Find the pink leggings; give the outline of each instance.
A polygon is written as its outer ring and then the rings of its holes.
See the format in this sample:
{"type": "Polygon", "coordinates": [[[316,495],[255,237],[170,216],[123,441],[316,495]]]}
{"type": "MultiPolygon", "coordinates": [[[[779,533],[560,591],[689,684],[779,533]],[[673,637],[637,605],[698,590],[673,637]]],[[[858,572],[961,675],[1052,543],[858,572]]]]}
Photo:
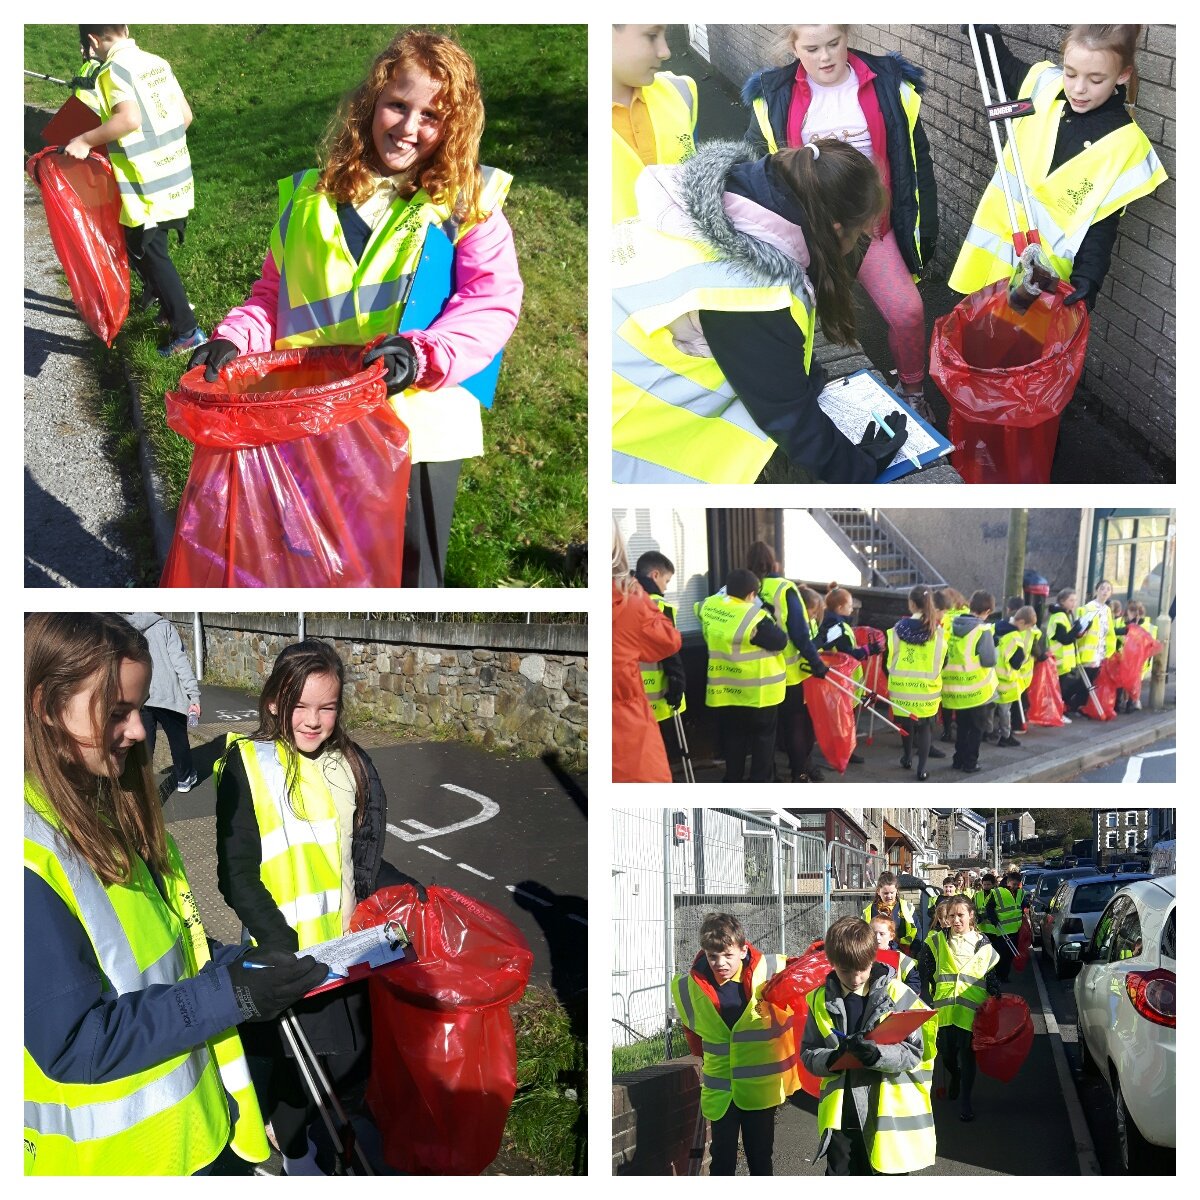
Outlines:
{"type": "Polygon", "coordinates": [[[888,342],[901,382],[905,384],[919,384],[925,378],[926,346],[923,303],[909,270],[902,258],[894,232],[890,229],[883,238],[873,238],[858,273],[858,279],[888,325],[888,342]]]}

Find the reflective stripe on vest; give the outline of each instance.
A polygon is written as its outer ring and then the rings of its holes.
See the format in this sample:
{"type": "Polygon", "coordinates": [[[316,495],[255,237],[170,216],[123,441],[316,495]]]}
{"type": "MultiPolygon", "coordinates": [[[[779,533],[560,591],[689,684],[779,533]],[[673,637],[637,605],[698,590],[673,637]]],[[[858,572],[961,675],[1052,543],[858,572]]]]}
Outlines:
{"type": "Polygon", "coordinates": [[[1038,641],[1042,638],[1042,630],[1035,624],[1021,633],[1021,644],[1025,657],[1017,671],[1020,693],[1027,691],[1031,684],[1035,660],[1034,651],[1038,641]]]}
{"type": "MultiPolygon", "coordinates": [[[[27,1050],[24,1054],[25,1174],[61,1175],[191,1174],[214,1160],[230,1136],[229,1112],[216,1062],[205,1043],[137,1073],[96,1084],[62,1083],[45,1074],[27,1050]]],[[[31,781],[25,781],[25,865],[53,889],[86,932],[108,984],[104,993],[107,1000],[157,984],[173,984],[190,976],[183,946],[183,915],[167,904],[143,859],[133,858],[131,883],[105,886],[72,850],[66,837],[58,831],[52,811],[31,781]]],[[[176,846],[169,840],[170,868],[164,880],[170,896],[174,887],[188,888],[176,846]]]]}
{"type": "Polygon", "coordinates": [[[993,892],[997,896],[996,907],[996,915],[1000,932],[1010,936],[1018,932],[1021,924],[1021,911],[1018,899],[1007,887],[997,886],[993,892]]]}
{"type": "MultiPolygon", "coordinates": [[[[1090,226],[1153,191],[1168,178],[1147,138],[1134,122],[1109,133],[1051,172],[1050,167],[1063,114],[1062,71],[1046,61],[1033,66],[1022,84],[1020,95],[1034,98],[1035,112],[1013,123],[1034,210],[1027,222],[1013,168],[1011,147],[1005,149],[1004,168],[1022,229],[1037,228],[1052,264],[1063,279],[1070,279],[1073,260],[1090,226]]],[[[1011,275],[1017,261],[998,167],[984,194],[948,284],[955,291],[970,293],[1011,275]]]]}
{"type": "Polygon", "coordinates": [[[997,685],[996,699],[1002,703],[1010,703],[1018,698],[1021,690],[1020,683],[1020,669],[1011,665],[1011,659],[1018,649],[1025,650],[1023,630],[1014,629],[1007,632],[996,641],[997,663],[995,670],[997,685]]]}
{"type": "Polygon", "coordinates": [[[1077,614],[1080,618],[1090,614],[1091,618],[1087,628],[1075,643],[1077,661],[1086,667],[1097,667],[1104,661],[1108,637],[1108,631],[1112,626],[1111,613],[1106,604],[1101,604],[1095,600],[1087,602],[1077,614]]]}
{"type": "Polygon", "coordinates": [[[1061,676],[1074,671],[1078,663],[1077,642],[1063,643],[1054,640],[1054,634],[1060,628],[1069,631],[1074,622],[1071,617],[1064,612],[1059,611],[1051,614],[1047,626],[1047,639],[1051,651],[1056,657],[1058,675],[1061,676]]]}
{"type": "MultiPolygon", "coordinates": [[[[714,357],[686,352],[674,342],[672,323],[703,310],[742,312],[788,311],[806,338],[804,371],[810,371],[815,327],[815,306],[807,277],[798,274],[799,295],[786,282],[764,283],[722,257],[705,242],[676,237],[632,219],[613,228],[613,469],[617,482],[671,482],[750,483],[756,479],[773,452],[776,444],[760,429],[731,388],[714,357]]],[[[652,168],[657,172],[685,170],[676,168],[652,168]]]]}
{"type": "MultiPolygon", "coordinates": [[[[644,689],[656,720],[660,722],[671,718],[673,711],[665,700],[666,674],[661,662],[643,662],[639,664],[644,689]]],[[[648,598],[675,624],[676,606],[666,601],[662,595],[651,594],[648,598]]],[[[684,695],[677,710],[682,715],[686,710],[686,697],[684,695]]]]}
{"type": "MultiPolygon", "coordinates": [[[[914,913],[909,901],[903,897],[899,897],[891,915],[896,928],[896,937],[902,949],[909,948],[916,939],[917,933],[914,913]]],[[[876,914],[876,900],[873,899],[867,903],[862,912],[862,919],[869,923],[876,914]]]]}
{"type": "Polygon", "coordinates": [[[963,636],[956,636],[952,633],[949,639],[946,660],[942,670],[942,705],[947,709],[964,709],[977,707],[988,701],[995,692],[996,677],[994,668],[983,666],[979,660],[978,645],[987,627],[980,623],[963,636]]]}
{"type": "MultiPolygon", "coordinates": [[[[802,618],[806,625],[811,625],[803,598],[793,582],[779,577],[767,577],[762,579],[759,591],[760,600],[771,610],[776,624],[787,634],[787,597],[790,592],[795,594],[801,608],[802,618]]],[[[784,652],[787,686],[792,686],[811,676],[811,667],[803,658],[788,633],[788,642],[784,652]]]]}
{"type": "Polygon", "coordinates": [[[930,986],[933,997],[931,1006],[938,1012],[937,1021],[939,1026],[954,1025],[969,1031],[973,1028],[975,1011],[987,1000],[986,974],[999,964],[999,956],[986,937],[981,936],[970,959],[959,970],[944,934],[939,930],[931,933],[927,943],[933,952],[935,963],[935,974],[930,986]]]}
{"type": "Polygon", "coordinates": [[[767,610],[758,602],[753,603],[725,594],[717,594],[706,599],[700,607],[699,616],[708,652],[706,705],[710,707],[734,706],[760,708],[781,704],[785,696],[786,672],[782,653],[763,649],[752,644],[750,639],[756,626],[767,616],[767,610]]]}
{"type": "MultiPolygon", "coordinates": [[[[668,165],[681,163],[695,154],[694,132],[697,115],[696,85],[691,78],[660,71],[652,83],[640,89],[640,98],[645,104],[654,135],[656,164],[668,165]]],[[[635,189],[636,181],[645,166],[639,154],[613,129],[612,135],[613,185],[613,223],[637,216],[635,189]]]]}
{"type": "MultiPolygon", "coordinates": [[[[888,630],[886,636],[888,660],[888,694],[915,716],[920,718],[936,716],[942,692],[942,675],[946,652],[946,632],[940,624],[933,631],[933,636],[921,644],[908,643],[899,637],[894,627],[888,630]]],[[[901,716],[908,715],[895,707],[892,712],[901,716]]]]}

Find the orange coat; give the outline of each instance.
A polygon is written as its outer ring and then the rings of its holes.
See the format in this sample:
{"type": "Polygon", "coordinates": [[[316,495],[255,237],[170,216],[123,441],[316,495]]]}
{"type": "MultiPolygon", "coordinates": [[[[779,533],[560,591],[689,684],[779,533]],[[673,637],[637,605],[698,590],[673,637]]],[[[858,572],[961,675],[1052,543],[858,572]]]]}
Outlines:
{"type": "Polygon", "coordinates": [[[682,643],[681,635],[672,623],[649,599],[636,583],[624,595],[614,584],[612,588],[613,620],[613,647],[612,766],[614,782],[672,782],[663,740],[643,688],[640,666],[641,662],[656,662],[678,651],[682,643]]]}

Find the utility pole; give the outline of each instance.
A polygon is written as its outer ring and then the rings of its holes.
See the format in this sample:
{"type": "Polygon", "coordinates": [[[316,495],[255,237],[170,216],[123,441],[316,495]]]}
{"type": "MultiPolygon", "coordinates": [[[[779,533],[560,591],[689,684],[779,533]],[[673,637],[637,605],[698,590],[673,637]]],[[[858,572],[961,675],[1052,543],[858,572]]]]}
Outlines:
{"type": "Polygon", "coordinates": [[[1011,596],[1022,596],[1026,546],[1028,530],[1028,509],[1012,509],[1010,512],[1005,573],[1004,596],[998,599],[997,608],[1003,611],[1003,601],[1011,596]]]}
{"type": "Polygon", "coordinates": [[[1169,517],[1167,542],[1163,566],[1162,612],[1156,617],[1157,639],[1163,646],[1163,650],[1153,660],[1150,691],[1150,708],[1154,711],[1160,711],[1164,708],[1167,667],[1172,631],[1172,622],[1168,613],[1175,592],[1176,554],[1176,526],[1174,513],[1169,517]]]}

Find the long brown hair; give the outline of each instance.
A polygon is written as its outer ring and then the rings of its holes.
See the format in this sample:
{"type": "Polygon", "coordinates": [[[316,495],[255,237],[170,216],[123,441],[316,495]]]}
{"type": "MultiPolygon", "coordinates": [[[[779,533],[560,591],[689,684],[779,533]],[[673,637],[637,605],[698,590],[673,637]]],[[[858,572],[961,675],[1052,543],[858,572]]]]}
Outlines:
{"type": "Polygon", "coordinates": [[[90,712],[93,744],[102,745],[108,716],[119,699],[121,663],[131,660],[151,669],[150,651],[145,637],[117,614],[35,613],[25,619],[24,767],[57,815],[71,846],[105,885],[130,882],[134,856],[141,856],[151,868],[162,874],[168,866],[167,842],[160,804],[144,742],[132,747],[118,776],[114,762],[107,776],[98,777],[83,763],[78,742],[64,726],[64,713],[71,700],[86,689],[91,689],[90,712]]]}
{"type": "Polygon", "coordinates": [[[873,162],[849,144],[823,137],[803,147],[780,150],[770,158],[782,181],[796,196],[808,220],[804,231],[813,269],[810,275],[816,291],[816,307],[825,336],[841,345],[853,345],[856,340],[856,320],[852,289],[855,280],[834,225],[835,221],[844,233],[874,229],[888,208],[888,193],[873,162]]]}
{"type": "Polygon", "coordinates": [[[479,168],[479,146],[484,127],[484,106],[473,60],[455,41],[445,35],[408,29],[397,34],[385,50],[375,59],[362,83],[345,98],[322,138],[321,158],[324,163],[318,188],[342,203],[361,202],[371,191],[376,168],[372,128],[376,105],[383,90],[401,67],[417,68],[441,85],[436,106],[444,120],[444,134],[429,161],[420,166],[408,192],[409,197],[422,187],[435,201],[451,205],[458,219],[478,218],[483,179],[479,168]]]}
{"type": "Polygon", "coordinates": [[[757,575],[760,579],[777,575],[779,571],[779,566],[773,549],[762,540],[752,543],[747,552],[746,568],[757,575]]]}
{"type": "Polygon", "coordinates": [[[1143,29],[1142,25],[1074,25],[1069,28],[1061,44],[1060,54],[1064,55],[1070,45],[1074,44],[1091,51],[1104,51],[1116,54],[1120,64],[1118,73],[1132,67],[1132,74],[1126,86],[1127,101],[1129,105],[1135,105],[1139,81],[1135,59],[1136,49],[1143,29]]]}
{"type": "Polygon", "coordinates": [[[916,585],[910,591],[908,598],[909,606],[919,614],[927,632],[932,633],[938,623],[937,612],[933,591],[926,585],[916,585]]]}
{"type": "Polygon", "coordinates": [[[369,786],[363,761],[341,723],[344,698],[344,664],[331,645],[315,639],[307,639],[288,646],[278,655],[260,695],[258,728],[248,735],[251,740],[279,742],[284,746],[286,787],[290,806],[297,816],[303,818],[302,799],[299,788],[300,752],[296,746],[292,722],[292,712],[298,704],[308,679],[314,675],[327,675],[335,678],[338,684],[337,714],[332,732],[321,748],[340,751],[351,771],[355,782],[355,828],[359,825],[368,800],[369,786]]]}

